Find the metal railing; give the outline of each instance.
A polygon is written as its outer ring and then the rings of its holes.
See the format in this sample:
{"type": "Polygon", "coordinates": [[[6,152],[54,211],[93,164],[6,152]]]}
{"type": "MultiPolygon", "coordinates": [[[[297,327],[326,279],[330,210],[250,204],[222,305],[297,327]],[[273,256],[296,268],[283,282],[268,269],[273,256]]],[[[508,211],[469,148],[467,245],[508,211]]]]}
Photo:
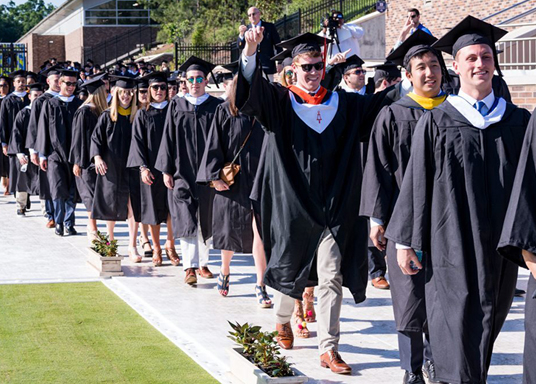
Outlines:
{"type": "Polygon", "coordinates": [[[17,70],[26,70],[27,64],[27,49],[26,44],[16,43],[0,43],[0,76],[6,75],[17,70]]]}
{"type": "Polygon", "coordinates": [[[500,40],[497,44],[497,49],[502,51],[498,56],[499,63],[502,69],[529,70],[536,69],[536,37],[530,37],[528,38],[520,38],[504,40],[500,40]]]}
{"type": "Polygon", "coordinates": [[[220,44],[196,45],[176,42],[175,45],[175,62],[176,68],[178,68],[177,64],[183,63],[185,61],[191,56],[193,55],[209,62],[214,63],[229,63],[238,60],[239,54],[239,50],[236,42],[220,44]]]}
{"type": "Polygon", "coordinates": [[[157,27],[149,25],[140,25],[130,29],[126,32],[115,36],[95,46],[84,47],[84,61],[91,59],[96,63],[107,65],[121,59],[129,58],[145,49],[149,49],[156,44],[157,27]]]}

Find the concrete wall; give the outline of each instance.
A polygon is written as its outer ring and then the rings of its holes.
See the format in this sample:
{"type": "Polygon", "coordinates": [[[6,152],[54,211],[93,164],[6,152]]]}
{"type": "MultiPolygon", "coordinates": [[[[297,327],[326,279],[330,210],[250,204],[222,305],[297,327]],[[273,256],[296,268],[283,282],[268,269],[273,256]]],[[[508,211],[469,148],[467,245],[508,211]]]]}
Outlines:
{"type": "Polygon", "coordinates": [[[386,28],[385,21],[385,14],[375,12],[351,22],[351,24],[355,24],[361,26],[366,33],[360,41],[361,58],[366,61],[383,61],[385,57],[385,48],[386,44],[385,35],[386,28]]]}

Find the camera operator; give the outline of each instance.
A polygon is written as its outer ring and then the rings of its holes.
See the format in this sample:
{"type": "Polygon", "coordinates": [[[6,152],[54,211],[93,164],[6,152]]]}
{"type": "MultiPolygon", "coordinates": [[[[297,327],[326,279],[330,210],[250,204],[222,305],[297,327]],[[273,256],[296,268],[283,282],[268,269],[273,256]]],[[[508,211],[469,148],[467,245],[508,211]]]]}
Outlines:
{"type": "Polygon", "coordinates": [[[364,35],[364,29],[356,25],[348,24],[344,24],[344,18],[343,13],[333,9],[325,18],[322,22],[322,31],[318,34],[329,39],[335,38],[328,46],[328,54],[330,59],[334,57],[337,54],[350,50],[350,54],[360,56],[360,50],[359,41],[364,35]]]}

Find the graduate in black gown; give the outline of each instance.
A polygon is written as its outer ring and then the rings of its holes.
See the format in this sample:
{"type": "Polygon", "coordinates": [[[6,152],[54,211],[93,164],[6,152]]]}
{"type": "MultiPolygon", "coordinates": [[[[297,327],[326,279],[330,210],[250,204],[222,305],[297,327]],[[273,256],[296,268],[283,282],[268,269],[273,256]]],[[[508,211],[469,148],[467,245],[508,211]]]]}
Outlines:
{"type": "Polygon", "coordinates": [[[75,112],[83,102],[73,95],[76,88],[78,71],[60,70],[60,91],[58,96],[46,100],[42,107],[41,114],[38,120],[37,136],[34,149],[39,153],[41,170],[46,173],[54,210],[55,234],[59,236],[68,235],[76,235],[75,224],[76,192],[76,186],[69,161],[72,133],[72,123],[75,112]]]}
{"type": "Polygon", "coordinates": [[[293,65],[297,75],[297,84],[288,88],[270,84],[263,78],[257,62],[256,49],[263,37],[262,28],[257,27],[246,32],[246,46],[242,53],[237,89],[237,105],[243,113],[253,116],[270,132],[262,180],[261,207],[262,235],[268,262],[265,283],[280,292],[276,298],[276,325],[278,344],[284,348],[292,348],[294,340],[290,324],[295,299],[300,299],[309,280],[318,281],[318,308],[317,312],[319,347],[322,365],[339,374],[351,374],[351,367],[344,362],[338,352],[343,285],[349,287],[356,303],[364,301],[367,282],[367,219],[359,217],[359,207],[356,203],[360,196],[362,173],[359,141],[367,141],[373,121],[384,99],[385,93],[363,96],[356,93],[331,92],[320,86],[324,64],[320,47],[325,41],[321,37],[308,33],[282,43],[283,48],[292,49],[293,65]]]}
{"type": "MultiPolygon", "coordinates": [[[[15,118],[19,111],[29,104],[28,96],[26,90],[26,77],[27,71],[19,70],[10,74],[12,81],[13,91],[6,97],[2,101],[0,108],[0,142],[2,146],[2,154],[0,154],[0,160],[5,166],[5,161],[2,157],[7,157],[8,146],[15,118]]],[[[8,174],[9,182],[9,193],[15,192],[17,182],[16,178],[18,173],[17,168],[18,160],[14,157],[9,157],[9,170],[8,174]]]]}
{"type": "Polygon", "coordinates": [[[536,254],[536,207],[533,193],[536,189],[536,119],[534,114],[528,125],[517,169],[513,188],[499,244],[499,252],[517,265],[530,270],[525,309],[525,337],[523,359],[523,384],[531,384],[536,382],[536,254]]]}
{"type": "Polygon", "coordinates": [[[197,173],[200,168],[208,133],[217,107],[223,101],[206,93],[207,77],[214,67],[213,65],[192,55],[179,69],[186,72],[188,93],[182,97],[176,97],[170,102],[162,141],[156,161],[155,168],[163,173],[164,183],[172,192],[169,201],[169,207],[172,219],[174,235],[180,239],[185,275],[185,283],[192,285],[197,283],[197,274],[204,278],[214,278],[208,267],[210,240],[212,233],[212,207],[214,190],[208,186],[196,184],[197,173]]]}
{"type": "MultiPolygon", "coordinates": [[[[4,195],[9,195],[8,186],[9,162],[8,157],[0,153],[0,178],[2,182],[2,185],[4,189],[4,195]]],[[[5,97],[7,97],[11,90],[11,79],[7,76],[0,76],[0,108],[2,102],[5,97]]]]}
{"type": "Polygon", "coordinates": [[[30,110],[31,106],[36,99],[44,93],[44,85],[40,83],[33,83],[32,86],[28,86],[29,91],[28,96],[30,104],[19,111],[15,118],[8,148],[8,155],[17,160],[16,166],[17,172],[16,183],[13,187],[16,194],[17,206],[17,215],[24,216],[27,209],[29,195],[35,195],[39,194],[38,166],[30,162],[29,157],[29,152],[26,148],[25,143],[30,115],[30,110]]]}
{"type": "Polygon", "coordinates": [[[261,307],[271,307],[271,301],[269,297],[257,294],[258,291],[265,292],[263,278],[266,267],[266,260],[261,239],[256,225],[250,197],[260,158],[260,154],[264,137],[264,132],[261,126],[255,119],[240,113],[235,105],[236,87],[236,77],[227,87],[228,98],[226,102],[218,106],[208,135],[205,149],[196,181],[203,183],[211,182],[216,192],[214,199],[212,224],[213,248],[222,250],[222,264],[218,281],[218,291],[223,297],[229,294],[230,265],[234,252],[247,253],[253,253],[257,275],[255,290],[261,307]],[[230,186],[220,178],[220,173],[225,164],[232,162],[236,158],[235,163],[240,165],[240,171],[234,180],[234,184],[230,186]]]}
{"type": "Polygon", "coordinates": [[[148,104],[137,112],[133,124],[133,130],[132,139],[127,166],[139,170],[141,178],[141,223],[149,225],[154,248],[152,257],[154,267],[162,265],[162,249],[160,243],[160,228],[162,223],[167,223],[167,238],[164,247],[167,256],[175,267],[181,263],[176,251],[172,225],[168,204],[168,194],[172,194],[164,184],[162,173],[155,169],[155,164],[163,133],[169,103],[167,99],[167,74],[160,72],[154,72],[143,77],[142,80],[147,81],[149,86],[148,104]]]}
{"type": "Polygon", "coordinates": [[[94,220],[106,220],[109,239],[114,240],[114,229],[116,221],[128,221],[129,236],[128,255],[132,262],[140,263],[142,259],[137,250],[136,241],[139,223],[141,219],[140,186],[140,179],[139,170],[127,168],[127,163],[132,134],[132,122],[137,111],[136,88],[136,81],[129,77],[115,77],[116,81],[110,108],[102,113],[95,128],[91,139],[90,158],[94,161],[97,177],[91,214],[94,220]]]}
{"type": "Polygon", "coordinates": [[[99,116],[108,108],[106,87],[100,76],[87,81],[83,84],[88,93],[88,98],[76,112],[73,118],[72,136],[71,145],[69,156],[69,161],[73,166],[73,171],[78,193],[88,213],[88,220],[87,235],[90,245],[97,237],[97,225],[96,220],[92,218],[91,213],[93,205],[93,199],[97,176],[93,162],[91,160],[90,154],[91,138],[97,123],[99,116]]]}
{"type": "MultiPolygon", "coordinates": [[[[41,75],[49,86],[45,93],[32,103],[32,106],[26,139],[26,146],[30,153],[30,159],[33,164],[39,166],[39,155],[35,149],[35,145],[38,131],[38,124],[43,104],[49,99],[59,95],[60,87],[60,73],[61,67],[56,65],[42,71],[41,75]]],[[[47,228],[55,228],[54,215],[54,210],[52,200],[50,196],[50,189],[47,174],[39,168],[39,191],[41,203],[47,222],[47,228]]]]}
{"type": "Polygon", "coordinates": [[[424,272],[426,276],[426,307],[431,346],[435,364],[437,380],[450,383],[466,383],[485,384],[494,344],[512,303],[517,275],[517,266],[501,257],[496,251],[511,192],[524,134],[530,117],[529,112],[517,107],[494,95],[492,88],[492,79],[495,69],[500,73],[494,43],[507,32],[472,17],[468,16],[432,46],[454,56],[453,68],[460,77],[461,86],[458,96],[451,95],[440,105],[421,117],[413,134],[411,154],[398,199],[391,217],[385,237],[398,244],[397,260],[404,274],[412,275],[421,273],[422,266],[414,250],[424,251],[429,255],[424,272]]]}
{"type": "Polygon", "coordinates": [[[425,274],[404,275],[398,266],[395,245],[392,241],[386,242],[383,235],[390,222],[393,209],[397,199],[410,155],[412,136],[418,121],[426,112],[439,105],[446,99],[446,95],[441,89],[443,74],[446,70],[440,53],[429,46],[438,39],[425,32],[417,30],[387,57],[406,69],[406,76],[411,82],[414,90],[391,105],[384,107],[376,119],[372,132],[365,169],[361,199],[360,214],[371,219],[370,238],[379,251],[387,251],[392,300],[397,331],[401,367],[405,372],[403,383],[424,383],[423,374],[432,382],[436,382],[434,365],[426,323],[425,288],[425,274]]]}

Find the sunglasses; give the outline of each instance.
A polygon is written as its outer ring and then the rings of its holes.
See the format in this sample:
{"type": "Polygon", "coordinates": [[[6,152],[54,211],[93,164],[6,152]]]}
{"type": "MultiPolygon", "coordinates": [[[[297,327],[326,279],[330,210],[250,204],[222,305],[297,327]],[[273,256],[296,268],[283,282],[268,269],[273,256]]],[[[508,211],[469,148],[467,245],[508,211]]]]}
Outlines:
{"type": "Polygon", "coordinates": [[[200,76],[196,77],[193,77],[187,78],[187,81],[193,84],[195,83],[200,84],[204,81],[204,77],[200,76]]]}
{"type": "Polygon", "coordinates": [[[187,81],[185,80],[180,80],[179,82],[181,85],[186,84],[187,81]]]}
{"type": "Polygon", "coordinates": [[[155,90],[155,91],[159,89],[163,91],[168,89],[167,85],[163,84],[159,85],[151,85],[151,89],[155,90]]]}
{"type": "Polygon", "coordinates": [[[310,72],[313,68],[317,71],[319,71],[323,69],[324,67],[324,62],[320,61],[322,62],[320,62],[313,64],[302,64],[296,63],[295,65],[302,68],[302,70],[306,72],[310,72]]]}
{"type": "Polygon", "coordinates": [[[417,17],[419,15],[412,14],[414,15],[410,15],[411,20],[412,19],[417,17]]]}
{"type": "Polygon", "coordinates": [[[366,74],[368,72],[365,70],[356,70],[354,71],[349,74],[354,74],[358,75],[362,74],[366,74]]]}
{"type": "Polygon", "coordinates": [[[5,83],[1,84],[0,83],[0,87],[9,87],[9,85],[5,83]]]}
{"type": "Polygon", "coordinates": [[[141,94],[145,94],[149,91],[145,90],[141,90],[141,89],[137,91],[141,94]]]}
{"type": "Polygon", "coordinates": [[[75,82],[61,81],[68,87],[75,87],[77,84],[77,82],[75,82]]]}
{"type": "Polygon", "coordinates": [[[285,74],[286,77],[292,77],[294,76],[294,72],[292,71],[286,71],[285,74]]]}

